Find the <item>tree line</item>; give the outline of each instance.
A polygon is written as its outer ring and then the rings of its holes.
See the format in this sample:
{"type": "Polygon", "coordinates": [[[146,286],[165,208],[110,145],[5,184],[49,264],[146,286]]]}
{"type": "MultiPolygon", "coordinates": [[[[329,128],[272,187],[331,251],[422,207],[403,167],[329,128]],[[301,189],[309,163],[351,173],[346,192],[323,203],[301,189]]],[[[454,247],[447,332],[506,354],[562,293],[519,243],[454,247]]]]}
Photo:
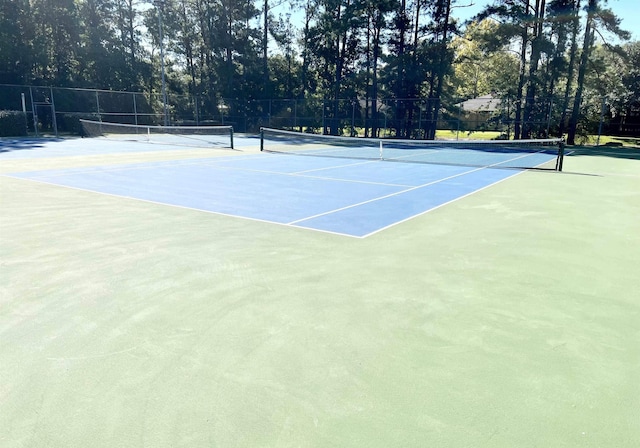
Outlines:
{"type": "MultiPolygon", "coordinates": [[[[154,92],[160,92],[160,51],[164,49],[168,92],[202,99],[199,108],[212,113],[223,103],[265,106],[259,100],[282,98],[323,102],[323,112],[328,118],[349,115],[347,99],[363,103],[364,135],[378,136],[381,114],[394,114],[396,137],[434,138],[439,121],[446,118],[462,100],[490,93],[511,106],[505,118],[513,123],[511,138],[525,138],[567,134],[571,145],[584,124],[590,98],[607,96],[606,109],[608,116],[631,114],[640,104],[640,48],[638,42],[619,44],[629,38],[605,0],[496,0],[466,24],[455,19],[454,10],[469,4],[462,0],[291,0],[286,8],[280,0],[0,0],[0,84],[30,84],[154,92]],[[552,127],[543,124],[553,109],[558,111],[552,127]]],[[[343,133],[341,121],[328,119],[326,133],[343,133]]]]}

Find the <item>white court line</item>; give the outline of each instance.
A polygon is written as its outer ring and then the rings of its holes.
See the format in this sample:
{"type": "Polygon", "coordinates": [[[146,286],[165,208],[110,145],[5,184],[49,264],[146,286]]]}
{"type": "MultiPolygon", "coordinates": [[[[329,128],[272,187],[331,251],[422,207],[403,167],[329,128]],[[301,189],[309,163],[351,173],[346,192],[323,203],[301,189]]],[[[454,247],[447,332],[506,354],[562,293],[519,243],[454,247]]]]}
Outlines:
{"type": "Polygon", "coordinates": [[[322,213],[291,222],[289,224],[294,224],[319,217],[356,207],[377,201],[409,192],[418,189],[432,185],[454,178],[468,174],[477,171],[485,169],[486,168],[477,168],[467,171],[443,178],[424,184],[412,187],[407,189],[382,196],[364,201],[361,202],[322,213]]]}
{"type": "MultiPolygon", "coordinates": [[[[86,174],[100,172],[107,172],[141,170],[156,169],[160,167],[188,166],[192,165],[209,166],[218,163],[237,160],[238,156],[220,156],[222,157],[198,158],[192,158],[176,160],[160,160],[136,162],[130,162],[118,164],[96,165],[92,165],[81,167],[52,168],[24,171],[16,171],[4,174],[28,174],[51,172],[48,177],[57,177],[66,176],[70,174],[86,174]]],[[[254,158],[259,155],[246,155],[247,158],[254,158]]]]}
{"type": "MultiPolygon", "coordinates": [[[[371,199],[347,206],[325,212],[302,219],[290,222],[291,225],[331,214],[381,200],[406,193],[414,190],[432,185],[448,180],[478,171],[486,169],[528,156],[529,154],[517,157],[506,161],[502,161],[488,166],[475,168],[467,171],[443,178],[424,184],[416,186],[397,192],[371,199]]],[[[506,178],[512,177],[511,175],[506,178]]],[[[474,190],[475,192],[480,190],[474,190]]]]}
{"type": "Polygon", "coordinates": [[[511,175],[497,181],[474,190],[468,193],[443,203],[411,216],[388,225],[362,236],[361,238],[365,238],[369,236],[373,235],[417,217],[433,211],[452,203],[472,195],[506,180],[523,173],[525,171],[518,171],[520,172],[515,172],[511,175]]]}
{"type": "MultiPolygon", "coordinates": [[[[201,162],[191,161],[179,161],[175,164],[174,161],[156,161],[149,163],[142,162],[138,163],[118,165],[102,165],[77,168],[62,168],[47,170],[28,171],[22,172],[6,173],[4,174],[14,178],[38,180],[31,177],[26,177],[34,174],[52,171],[45,176],[50,179],[63,178],[74,175],[89,175],[99,173],[114,173],[149,170],[154,170],[160,168],[165,168],[188,166],[209,166],[219,170],[252,172],[284,176],[289,176],[313,179],[335,181],[368,185],[392,186],[397,187],[411,187],[412,185],[366,181],[362,180],[345,179],[334,177],[305,175],[304,173],[325,170],[335,168],[335,166],[319,169],[296,172],[287,172],[230,166],[221,165],[222,163],[239,160],[235,157],[230,157],[223,160],[207,159],[206,163],[200,159],[196,159],[201,162]],[[21,176],[22,173],[25,177],[21,176]]],[[[377,161],[367,161],[368,164],[377,161]]],[[[340,168],[349,165],[341,165],[340,168]]],[[[360,165],[360,163],[350,165],[360,165]]]]}
{"type": "Polygon", "coordinates": [[[0,174],[0,177],[4,177],[22,181],[32,182],[62,188],[74,190],[88,193],[102,195],[115,198],[142,202],[155,205],[166,206],[184,210],[194,211],[199,212],[232,218],[242,219],[257,222],[272,224],[285,227],[316,231],[323,233],[349,237],[354,238],[363,238],[363,237],[346,233],[342,233],[334,231],[325,230],[292,225],[276,221],[233,214],[193,207],[185,206],[139,198],[125,195],[104,192],[78,187],[65,185],[57,183],[42,180],[18,177],[4,174],[0,174]]]}
{"type": "MultiPolygon", "coordinates": [[[[474,168],[445,178],[417,186],[412,186],[404,190],[323,213],[286,223],[203,209],[138,198],[130,196],[103,192],[89,189],[58,184],[52,181],[48,181],[16,176],[6,173],[0,175],[0,177],[7,177],[20,180],[24,180],[103,195],[145,202],[153,204],[173,207],[177,208],[202,212],[229,217],[245,219],[253,221],[280,225],[331,234],[356,238],[364,238],[432,211],[494,185],[525,171],[515,170],[511,175],[442,204],[436,206],[407,218],[401,220],[362,236],[302,226],[296,224],[312,219],[386,198],[396,196],[404,193],[488,168],[504,163],[504,161],[493,165],[474,168]]],[[[286,173],[270,171],[240,169],[233,167],[220,167],[218,168],[260,172],[272,174],[295,176],[314,178],[337,181],[409,187],[405,185],[383,184],[375,182],[353,181],[348,180],[304,175],[295,173],[286,173]]],[[[129,166],[128,169],[152,168],[153,166],[144,167],[144,162],[134,166],[129,166]]],[[[175,165],[202,165],[202,163],[186,161],[175,165]]],[[[207,164],[216,165],[216,158],[207,158],[207,164]]],[[[225,157],[226,160],[217,161],[241,160],[234,157],[225,157]]],[[[380,160],[368,160],[362,164],[376,162],[380,160]]],[[[95,172],[95,167],[86,173],[95,172]]],[[[548,163],[548,161],[540,164],[538,166],[548,163]]],[[[166,166],[173,166],[169,162],[166,166]]],[[[113,166],[116,170],[119,166],[113,166]]],[[[323,168],[329,169],[334,167],[323,168]]]]}

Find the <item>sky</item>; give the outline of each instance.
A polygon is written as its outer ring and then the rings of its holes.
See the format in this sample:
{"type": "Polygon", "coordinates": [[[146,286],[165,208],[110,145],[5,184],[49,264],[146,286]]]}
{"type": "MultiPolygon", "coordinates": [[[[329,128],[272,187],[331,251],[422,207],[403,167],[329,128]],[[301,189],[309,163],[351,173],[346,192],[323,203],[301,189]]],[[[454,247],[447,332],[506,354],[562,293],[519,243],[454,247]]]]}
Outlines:
{"type": "MultiPolygon", "coordinates": [[[[614,12],[616,16],[622,19],[621,29],[631,32],[631,40],[636,41],[640,41],[640,0],[601,0],[603,4],[614,12]]],[[[473,16],[486,6],[492,4],[496,0],[456,0],[454,8],[452,10],[452,15],[457,18],[462,20],[466,20],[473,16]]],[[[273,8],[274,12],[284,12],[284,10],[290,8],[290,4],[286,1],[282,1],[273,8]]],[[[302,19],[294,17],[294,23],[298,20],[302,19]]],[[[582,4],[586,4],[587,0],[582,0],[582,4]]],[[[616,41],[614,43],[620,43],[616,41]]]]}
{"type": "MultiPolygon", "coordinates": [[[[608,0],[606,6],[614,12],[622,20],[621,28],[632,33],[632,40],[640,41],[640,6],[640,0],[608,0]]],[[[452,14],[456,17],[464,20],[478,13],[481,9],[487,5],[492,4],[495,0],[457,0],[457,6],[452,10],[452,14]],[[465,5],[471,5],[473,6],[463,7],[465,5]]]]}

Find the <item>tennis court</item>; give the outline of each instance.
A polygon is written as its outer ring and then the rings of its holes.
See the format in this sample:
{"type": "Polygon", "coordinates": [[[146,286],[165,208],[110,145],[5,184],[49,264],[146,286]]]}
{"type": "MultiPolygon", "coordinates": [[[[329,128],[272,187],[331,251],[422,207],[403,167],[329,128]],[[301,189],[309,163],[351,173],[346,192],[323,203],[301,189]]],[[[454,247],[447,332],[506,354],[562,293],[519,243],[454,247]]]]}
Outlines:
{"type": "Polygon", "coordinates": [[[209,212],[362,237],[423,213],[514,175],[513,171],[442,166],[415,165],[410,167],[384,162],[339,161],[329,158],[304,158],[286,155],[260,155],[244,157],[218,157],[210,159],[193,159],[186,162],[162,162],[35,171],[10,174],[14,177],[117,196],[209,212]]]}
{"type": "Polygon", "coordinates": [[[589,446],[636,447],[640,441],[640,388],[638,381],[640,350],[637,256],[640,249],[640,160],[637,149],[581,150],[566,158],[564,172],[553,171],[556,155],[535,153],[537,170],[444,163],[403,163],[327,154],[326,147],[311,157],[262,151],[257,136],[234,136],[233,150],[220,143],[206,148],[98,139],[3,141],[0,149],[1,253],[0,288],[0,445],[9,447],[164,446],[278,447],[475,446],[480,447],[589,446]]]}
{"type": "MultiPolygon", "coordinates": [[[[355,139],[355,146],[344,150],[344,142],[352,143],[353,139],[324,139],[320,138],[322,144],[302,154],[315,157],[301,157],[293,150],[286,154],[241,154],[183,161],[169,161],[21,172],[10,174],[18,178],[155,203],[359,237],[364,237],[429,211],[517,174],[517,171],[501,169],[513,167],[513,160],[532,168],[556,161],[557,154],[537,150],[532,152],[478,151],[456,148],[445,153],[456,162],[473,161],[472,165],[444,164],[443,150],[406,148],[395,149],[403,162],[410,156],[423,163],[425,157],[437,157],[434,163],[398,164],[376,156],[368,160],[363,139],[355,139]]],[[[294,149],[303,147],[299,140],[308,136],[271,130],[279,146],[294,149]]],[[[139,143],[131,140],[140,136],[140,129],[135,129],[136,133],[123,136],[117,147],[135,150],[139,143]]],[[[165,147],[175,147],[177,135],[169,135],[165,147]]],[[[99,146],[112,148],[114,140],[96,140],[99,146]]],[[[145,144],[150,145],[147,132],[141,132],[145,144]]],[[[114,128],[123,133],[128,127],[119,125],[114,128]]],[[[250,145],[256,140],[247,138],[243,144],[250,145]]],[[[95,126],[107,126],[100,123],[91,124],[95,126]]]]}

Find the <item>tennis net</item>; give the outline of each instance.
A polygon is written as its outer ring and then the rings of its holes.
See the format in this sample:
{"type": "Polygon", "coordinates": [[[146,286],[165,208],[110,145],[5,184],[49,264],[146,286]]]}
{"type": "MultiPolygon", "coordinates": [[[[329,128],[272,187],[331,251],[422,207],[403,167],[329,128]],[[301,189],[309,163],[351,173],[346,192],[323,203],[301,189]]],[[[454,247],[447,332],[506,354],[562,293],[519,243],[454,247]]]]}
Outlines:
{"type": "Polygon", "coordinates": [[[234,148],[232,126],[164,126],[138,125],[102,122],[81,119],[80,121],[85,137],[101,137],[119,141],[128,141],[194,147],[219,147],[234,148]]]}
{"type": "Polygon", "coordinates": [[[564,143],[562,139],[496,140],[422,140],[375,138],[345,137],[313,134],[267,128],[262,128],[260,135],[261,139],[260,146],[261,151],[302,155],[402,162],[516,169],[531,169],[535,168],[562,171],[564,151],[564,143]]]}

